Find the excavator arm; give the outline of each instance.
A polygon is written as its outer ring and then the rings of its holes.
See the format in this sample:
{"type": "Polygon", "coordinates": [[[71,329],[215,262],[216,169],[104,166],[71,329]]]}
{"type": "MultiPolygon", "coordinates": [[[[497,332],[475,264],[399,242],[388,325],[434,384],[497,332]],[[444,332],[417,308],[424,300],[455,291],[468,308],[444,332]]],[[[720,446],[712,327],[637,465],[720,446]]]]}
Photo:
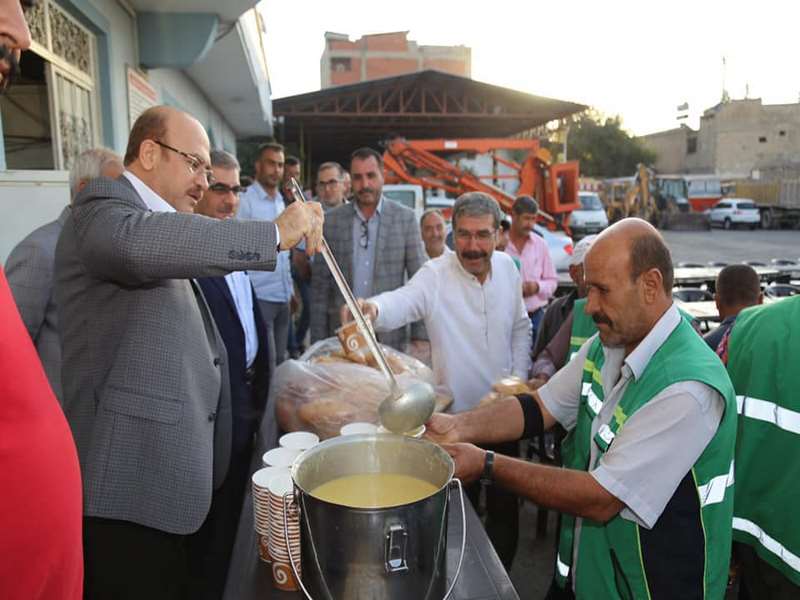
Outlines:
{"type": "Polygon", "coordinates": [[[571,211],[579,208],[578,195],[578,165],[576,161],[554,164],[548,151],[540,147],[538,141],[494,138],[443,140],[406,140],[401,137],[387,141],[384,156],[386,182],[401,182],[420,185],[427,189],[440,189],[452,195],[475,191],[484,192],[495,198],[505,212],[510,213],[516,196],[483,179],[516,178],[520,183],[515,195],[530,195],[540,200],[540,218],[552,228],[559,224],[568,231],[568,216],[571,211]],[[482,178],[459,167],[436,154],[438,152],[464,152],[480,154],[491,154],[494,161],[511,169],[514,175],[494,175],[482,178]],[[521,163],[499,156],[496,150],[526,150],[526,155],[521,163]]]}

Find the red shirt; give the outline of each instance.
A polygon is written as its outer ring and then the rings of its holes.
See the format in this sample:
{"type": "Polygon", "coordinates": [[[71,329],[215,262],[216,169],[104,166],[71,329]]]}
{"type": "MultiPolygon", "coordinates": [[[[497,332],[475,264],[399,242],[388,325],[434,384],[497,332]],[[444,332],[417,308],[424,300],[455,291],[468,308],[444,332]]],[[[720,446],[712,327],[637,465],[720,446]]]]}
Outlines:
{"type": "Polygon", "coordinates": [[[82,596],[83,578],[82,531],[82,494],[79,467],[75,446],[68,424],[48,382],[31,340],[21,320],[3,272],[0,266],[0,596],[5,600],[79,600],[82,596]]]}

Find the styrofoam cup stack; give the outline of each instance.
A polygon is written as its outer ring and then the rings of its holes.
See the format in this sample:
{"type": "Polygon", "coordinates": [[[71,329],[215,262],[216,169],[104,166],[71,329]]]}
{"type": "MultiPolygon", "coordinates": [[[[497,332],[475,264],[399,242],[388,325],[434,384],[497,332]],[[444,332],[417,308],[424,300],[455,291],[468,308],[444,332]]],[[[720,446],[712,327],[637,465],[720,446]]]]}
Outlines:
{"type": "Polygon", "coordinates": [[[269,552],[272,559],[272,570],[274,586],[278,589],[286,591],[293,591],[298,589],[298,585],[294,575],[291,563],[287,538],[291,548],[292,557],[299,574],[300,570],[300,532],[299,509],[294,500],[292,479],[290,473],[281,473],[271,477],[269,485],[269,552]],[[284,511],[288,525],[288,529],[284,527],[284,511]]]}

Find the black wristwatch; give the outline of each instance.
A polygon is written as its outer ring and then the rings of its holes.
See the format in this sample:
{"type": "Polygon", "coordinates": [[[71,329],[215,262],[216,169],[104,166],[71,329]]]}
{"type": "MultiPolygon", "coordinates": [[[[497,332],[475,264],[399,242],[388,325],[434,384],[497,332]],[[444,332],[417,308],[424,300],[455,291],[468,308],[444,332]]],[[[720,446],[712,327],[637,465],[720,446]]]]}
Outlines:
{"type": "Polygon", "coordinates": [[[489,485],[493,483],[493,468],[495,455],[495,451],[487,450],[485,453],[485,457],[484,468],[480,480],[481,483],[485,485],[489,485]]]}

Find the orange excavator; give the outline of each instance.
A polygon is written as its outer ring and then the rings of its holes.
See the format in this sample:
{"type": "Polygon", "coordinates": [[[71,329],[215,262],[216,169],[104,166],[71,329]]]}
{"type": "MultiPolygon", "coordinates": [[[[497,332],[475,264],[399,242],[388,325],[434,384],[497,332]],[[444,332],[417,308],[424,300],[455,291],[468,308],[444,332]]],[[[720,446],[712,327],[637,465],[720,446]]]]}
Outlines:
{"type": "Polygon", "coordinates": [[[404,183],[420,185],[427,190],[441,190],[452,196],[474,191],[484,192],[494,197],[505,212],[510,213],[515,198],[520,195],[530,195],[538,200],[540,207],[540,220],[550,229],[562,228],[569,234],[569,214],[580,207],[578,195],[579,185],[578,161],[553,164],[550,152],[541,147],[538,140],[493,138],[414,140],[397,137],[385,142],[384,165],[386,183],[404,183]],[[452,156],[458,154],[486,154],[492,157],[493,173],[489,175],[476,175],[448,161],[441,154],[452,156]],[[519,182],[516,191],[513,195],[495,184],[503,179],[514,179],[519,182]],[[504,154],[524,154],[520,163],[500,154],[501,149],[513,152],[504,154]],[[504,174],[498,172],[498,165],[509,167],[504,174]]]}

